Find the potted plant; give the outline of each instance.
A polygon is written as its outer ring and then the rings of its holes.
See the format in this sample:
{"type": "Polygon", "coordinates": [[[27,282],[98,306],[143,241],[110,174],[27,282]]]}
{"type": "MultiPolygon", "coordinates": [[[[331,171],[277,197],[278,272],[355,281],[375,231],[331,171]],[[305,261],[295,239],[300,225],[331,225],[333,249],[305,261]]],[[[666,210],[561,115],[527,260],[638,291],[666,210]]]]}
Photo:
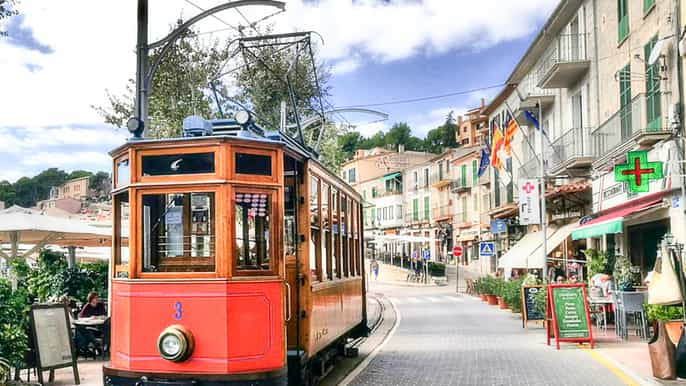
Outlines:
{"type": "Polygon", "coordinates": [[[487,284],[486,287],[486,293],[487,301],[489,305],[497,305],[497,298],[496,294],[497,286],[497,279],[491,277],[487,277],[485,280],[487,284]]]}
{"type": "Polygon", "coordinates": [[[508,309],[507,304],[504,300],[507,284],[503,279],[498,278],[495,283],[497,304],[498,305],[500,309],[508,309]]]}
{"type": "Polygon", "coordinates": [[[521,312],[521,287],[523,280],[521,279],[506,282],[503,296],[503,300],[512,312],[516,313],[521,312]]]}
{"type": "Polygon", "coordinates": [[[677,344],[680,338],[683,324],[683,311],[681,306],[673,305],[654,305],[644,304],[644,308],[646,311],[646,318],[649,322],[656,323],[662,323],[664,324],[671,341],[675,344],[677,344]]]}
{"type": "Polygon", "coordinates": [[[620,291],[629,291],[633,290],[634,276],[630,260],[626,257],[622,256],[617,256],[615,262],[613,276],[616,280],[617,286],[620,291]]]}

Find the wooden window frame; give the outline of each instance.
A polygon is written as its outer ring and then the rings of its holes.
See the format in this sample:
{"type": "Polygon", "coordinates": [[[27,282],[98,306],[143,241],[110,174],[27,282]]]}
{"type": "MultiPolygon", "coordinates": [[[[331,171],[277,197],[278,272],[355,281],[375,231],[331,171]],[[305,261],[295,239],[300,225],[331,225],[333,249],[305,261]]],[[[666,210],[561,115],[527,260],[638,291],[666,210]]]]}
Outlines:
{"type": "MultiPolygon", "coordinates": [[[[308,219],[310,230],[310,237],[313,236],[312,230],[314,225],[319,233],[318,241],[315,241],[315,270],[317,277],[313,282],[324,282],[326,279],[323,274],[322,263],[322,243],[324,243],[324,233],[322,227],[322,218],[321,195],[321,178],[315,174],[310,172],[308,178],[308,192],[311,196],[312,189],[311,185],[314,179],[316,181],[317,201],[317,219],[316,224],[312,223],[311,219],[308,219]]],[[[311,214],[312,208],[308,207],[308,215],[311,214]]],[[[312,201],[308,200],[308,205],[312,201]]]]}
{"type": "Polygon", "coordinates": [[[145,149],[136,151],[135,175],[138,181],[145,183],[154,183],[169,184],[173,182],[194,182],[214,180],[218,179],[222,173],[221,169],[223,165],[220,146],[216,145],[209,145],[205,146],[194,146],[172,147],[149,149],[145,149]],[[152,176],[143,176],[142,164],[143,157],[148,156],[179,155],[195,154],[200,153],[214,153],[215,172],[211,173],[179,174],[152,176]]]}
{"type": "Polygon", "coordinates": [[[320,180],[320,229],[322,236],[322,246],[326,245],[326,256],[322,256],[322,258],[326,259],[326,277],[325,281],[334,280],[332,262],[333,253],[332,248],[333,243],[332,224],[331,197],[331,185],[323,180],[320,180]],[[327,212],[327,219],[328,225],[324,227],[323,208],[323,198],[326,194],[327,212]]]}
{"type": "Polygon", "coordinates": [[[113,168],[112,183],[113,191],[117,191],[118,189],[122,189],[131,185],[132,179],[132,167],[131,160],[128,153],[121,156],[114,159],[113,168]],[[118,167],[119,163],[124,161],[128,161],[129,165],[128,164],[129,172],[129,181],[123,185],[118,185],[118,179],[119,175],[118,171],[119,169],[118,167]]]}
{"type": "Polygon", "coordinates": [[[110,272],[110,276],[117,279],[120,272],[125,272],[127,278],[131,276],[130,272],[131,260],[134,254],[132,254],[130,231],[131,223],[131,197],[132,195],[130,190],[123,190],[112,196],[113,231],[112,246],[112,272],[110,272]],[[129,211],[129,239],[127,243],[129,250],[129,261],[125,264],[121,264],[121,249],[119,246],[121,242],[122,236],[120,231],[121,223],[120,224],[121,210],[118,198],[124,194],[128,195],[129,211]]]}
{"type": "MultiPolygon", "coordinates": [[[[135,190],[135,198],[136,202],[135,209],[135,220],[130,212],[130,221],[135,221],[136,244],[135,247],[135,268],[136,278],[145,279],[168,279],[191,278],[214,278],[223,277],[224,268],[224,263],[226,256],[219,241],[224,235],[220,227],[220,216],[218,214],[224,213],[224,209],[222,201],[223,189],[221,185],[184,185],[171,188],[140,188],[135,190]],[[214,208],[212,208],[214,216],[213,227],[215,236],[214,255],[214,262],[215,270],[212,272],[143,272],[143,255],[142,251],[143,243],[142,198],[145,195],[170,194],[184,194],[187,193],[214,193],[214,208]]],[[[133,212],[134,206],[130,204],[130,211],[133,212]]],[[[132,245],[130,236],[129,246],[130,250],[132,245]]],[[[132,257],[130,254],[130,265],[132,257]]]]}
{"type": "Polygon", "coordinates": [[[275,227],[278,223],[283,231],[283,218],[279,213],[283,212],[279,203],[280,193],[278,189],[272,187],[257,185],[238,185],[230,187],[228,201],[229,207],[229,230],[227,240],[229,244],[230,256],[231,274],[233,278],[237,278],[275,276],[279,276],[280,266],[280,256],[282,256],[282,246],[279,246],[279,239],[275,227]],[[235,193],[264,193],[268,194],[271,207],[269,229],[269,238],[270,270],[241,269],[237,268],[237,255],[235,250],[236,232],[236,224],[235,193]]]}
{"type": "Polygon", "coordinates": [[[282,170],[277,152],[275,149],[256,148],[247,146],[241,146],[231,145],[229,153],[229,178],[238,181],[252,183],[279,183],[279,170],[282,170]],[[257,175],[238,173],[236,171],[236,157],[238,153],[243,154],[265,156],[269,156],[271,159],[271,168],[272,174],[268,176],[266,175],[257,175]]]}

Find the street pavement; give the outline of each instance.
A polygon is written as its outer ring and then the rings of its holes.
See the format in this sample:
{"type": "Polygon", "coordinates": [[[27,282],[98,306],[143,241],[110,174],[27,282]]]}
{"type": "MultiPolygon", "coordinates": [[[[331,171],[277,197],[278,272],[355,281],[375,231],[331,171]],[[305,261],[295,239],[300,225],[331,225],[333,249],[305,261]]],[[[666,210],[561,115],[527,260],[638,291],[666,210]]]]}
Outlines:
{"type": "Polygon", "coordinates": [[[560,351],[546,345],[544,330],[532,324],[528,330],[522,329],[520,315],[486,305],[477,298],[462,294],[455,294],[455,287],[407,287],[393,283],[371,282],[370,291],[384,294],[396,306],[399,322],[398,327],[383,347],[362,371],[351,381],[350,385],[572,385],[601,385],[605,386],[633,384],[628,377],[616,374],[619,370],[597,360],[585,350],[574,344],[563,344],[560,351]]]}

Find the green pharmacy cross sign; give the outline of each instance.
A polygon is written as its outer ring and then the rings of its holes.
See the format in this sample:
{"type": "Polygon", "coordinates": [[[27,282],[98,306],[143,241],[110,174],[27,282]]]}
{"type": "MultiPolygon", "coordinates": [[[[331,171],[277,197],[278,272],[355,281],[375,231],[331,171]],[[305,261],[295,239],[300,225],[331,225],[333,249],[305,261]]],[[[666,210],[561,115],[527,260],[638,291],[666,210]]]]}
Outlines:
{"type": "Polygon", "coordinates": [[[618,182],[627,182],[630,193],[649,192],[649,184],[651,180],[663,179],[663,173],[662,162],[648,162],[647,157],[647,151],[629,151],[627,157],[627,164],[615,165],[615,180],[618,182]]]}

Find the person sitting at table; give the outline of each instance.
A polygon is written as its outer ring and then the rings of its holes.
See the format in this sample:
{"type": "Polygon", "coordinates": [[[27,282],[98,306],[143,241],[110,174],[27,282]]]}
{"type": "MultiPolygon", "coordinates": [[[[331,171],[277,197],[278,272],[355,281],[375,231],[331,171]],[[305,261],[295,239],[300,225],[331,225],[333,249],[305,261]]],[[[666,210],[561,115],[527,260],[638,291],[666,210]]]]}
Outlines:
{"type": "Polygon", "coordinates": [[[107,315],[103,304],[98,301],[99,300],[98,296],[96,292],[90,292],[87,298],[87,303],[83,307],[79,314],[79,318],[85,318],[97,316],[102,316],[107,315]]]}

